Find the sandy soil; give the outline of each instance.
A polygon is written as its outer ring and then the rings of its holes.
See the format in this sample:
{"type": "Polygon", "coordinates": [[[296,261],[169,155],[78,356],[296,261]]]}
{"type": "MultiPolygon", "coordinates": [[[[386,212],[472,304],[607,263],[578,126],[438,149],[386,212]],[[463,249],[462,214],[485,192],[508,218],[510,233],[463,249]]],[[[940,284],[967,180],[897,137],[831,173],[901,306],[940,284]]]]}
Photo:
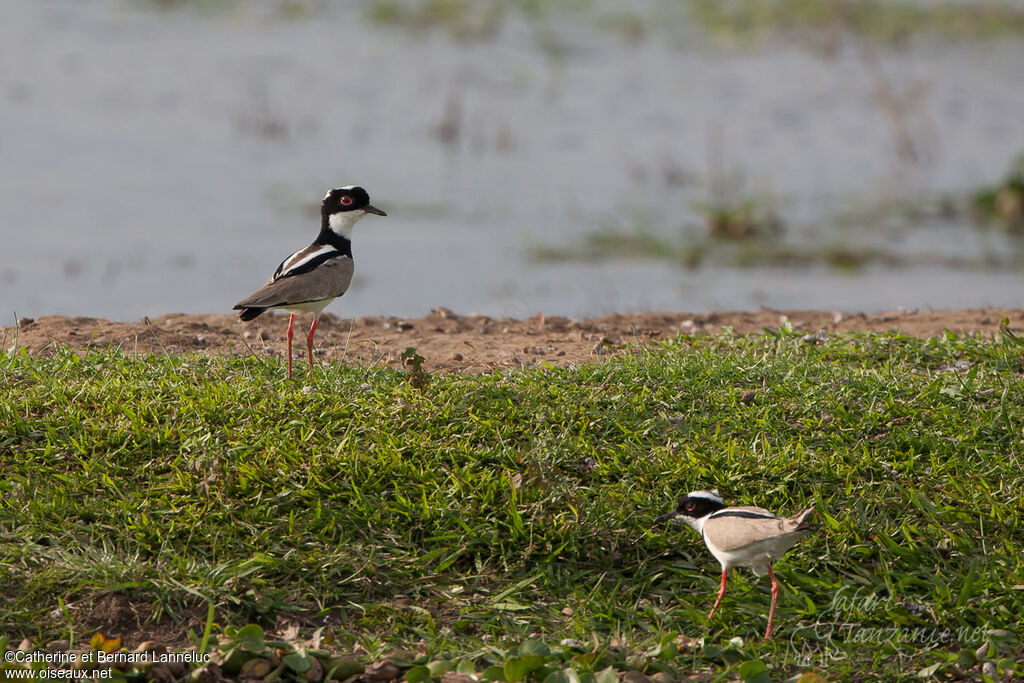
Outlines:
{"type": "MultiPolygon", "coordinates": [[[[401,367],[401,353],[410,346],[425,358],[424,368],[429,371],[470,373],[531,366],[540,363],[564,365],[595,361],[618,349],[671,337],[681,332],[689,334],[716,333],[727,327],[741,333],[756,333],[765,328],[778,328],[785,317],[795,329],[805,333],[886,331],[895,327],[907,334],[925,337],[941,335],[946,329],[959,333],[994,333],[1003,318],[1009,319],[1011,329],[1024,331],[1024,310],[978,309],[955,311],[905,311],[875,314],[845,313],[821,311],[774,311],[703,313],[643,313],[578,320],[540,316],[522,320],[501,320],[478,316],[462,316],[442,308],[423,318],[365,317],[350,320],[324,314],[317,329],[315,354],[321,362],[350,362],[401,367]]],[[[115,346],[132,353],[181,353],[283,355],[286,351],[287,314],[266,314],[252,323],[242,323],[231,315],[193,315],[174,314],[132,322],[116,322],[95,318],[52,316],[20,320],[18,326],[0,327],[1,348],[24,347],[32,354],[48,354],[63,344],[79,352],[115,346]]],[[[305,335],[310,316],[298,316],[296,322],[294,357],[304,363],[305,335]]]]}

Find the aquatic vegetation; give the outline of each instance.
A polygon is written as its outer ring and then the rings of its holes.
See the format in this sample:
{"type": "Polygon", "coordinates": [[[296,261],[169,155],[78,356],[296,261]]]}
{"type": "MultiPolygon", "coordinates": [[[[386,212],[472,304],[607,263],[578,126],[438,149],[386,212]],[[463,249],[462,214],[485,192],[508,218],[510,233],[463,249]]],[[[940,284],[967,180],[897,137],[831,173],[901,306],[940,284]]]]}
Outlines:
{"type": "MultiPolygon", "coordinates": [[[[509,20],[521,19],[538,27],[555,15],[567,16],[604,34],[634,45],[656,36],[675,42],[706,37],[733,45],[746,45],[779,35],[796,36],[832,51],[837,37],[847,33],[885,43],[898,44],[917,36],[938,36],[959,40],[980,40],[1024,35],[1024,7],[1010,1],[984,0],[969,3],[898,0],[706,0],[652,0],[640,3],[604,3],[593,0],[562,0],[556,4],[536,0],[370,0],[362,4],[365,17],[372,24],[401,27],[416,32],[439,32],[457,40],[475,41],[491,39],[509,20]]],[[[287,20],[314,19],[331,11],[331,3],[321,0],[264,0],[255,3],[236,0],[134,0],[135,4],[167,11],[190,9],[212,14],[251,12],[287,20]]]]}
{"type": "Polygon", "coordinates": [[[840,270],[856,270],[870,265],[909,266],[916,260],[874,247],[839,241],[822,244],[796,244],[767,240],[731,240],[694,237],[691,231],[681,230],[676,238],[643,229],[621,232],[604,229],[585,235],[578,243],[566,245],[533,245],[528,250],[528,257],[537,262],[603,261],[608,260],[645,259],[674,262],[686,268],[694,268],[706,265],[743,268],[770,267],[800,267],[823,266],[840,270]]]}
{"type": "Polygon", "coordinates": [[[972,3],[912,2],[905,0],[837,0],[833,2],[807,0],[659,0],[623,7],[610,6],[590,0],[579,0],[550,5],[534,0],[373,0],[366,13],[372,23],[405,27],[416,31],[439,30],[458,40],[479,40],[491,37],[509,18],[518,17],[534,22],[555,12],[571,14],[597,30],[630,43],[639,43],[656,34],[678,41],[679,33],[742,45],[782,34],[821,42],[848,33],[883,43],[899,43],[916,36],[931,35],[960,40],[975,40],[1024,35],[1024,8],[1012,3],[987,0],[972,3]]]}
{"type": "MultiPolygon", "coordinates": [[[[650,211],[619,209],[613,217],[600,221],[597,229],[562,244],[530,244],[527,257],[536,262],[590,262],[637,259],[661,260],[689,268],[701,266],[738,268],[818,266],[852,272],[872,265],[890,268],[935,267],[958,270],[1013,271],[1023,268],[1016,245],[1011,236],[979,235],[965,219],[970,211],[971,198],[959,194],[915,197],[873,198],[845,206],[839,201],[828,219],[810,224],[784,222],[772,197],[741,196],[734,199],[692,204],[700,223],[690,214],[677,223],[650,211]]],[[[1011,177],[1004,187],[983,190],[975,200],[985,211],[995,211],[996,196],[1004,212],[1021,206],[1021,185],[1011,177]]]]}
{"type": "Polygon", "coordinates": [[[995,186],[982,188],[974,194],[974,206],[979,217],[988,222],[995,221],[1008,230],[1014,232],[1024,232],[1024,154],[1013,165],[1004,180],[995,186]]]}
{"type": "Polygon", "coordinates": [[[374,0],[367,9],[367,18],[374,24],[401,26],[416,31],[440,30],[453,38],[463,40],[479,40],[494,36],[510,13],[540,11],[540,4],[527,0],[489,0],[481,2],[472,2],[468,0],[420,0],[413,2],[398,0],[374,0]]]}
{"type": "Polygon", "coordinates": [[[686,4],[693,19],[716,38],[742,44],[774,35],[819,35],[824,30],[838,34],[848,32],[861,37],[888,43],[898,43],[919,35],[932,35],[961,40],[974,40],[1024,35],[1024,8],[1018,4],[985,0],[979,2],[965,3],[858,0],[834,0],[830,2],[809,0],[687,0],[686,4]]]}
{"type": "Polygon", "coordinates": [[[492,35],[498,28],[503,12],[497,3],[481,3],[474,7],[463,0],[432,0],[413,6],[391,0],[379,0],[371,5],[366,16],[374,23],[389,25],[400,25],[417,30],[444,28],[451,36],[459,38],[482,38],[492,35]]]}
{"type": "Polygon", "coordinates": [[[724,200],[705,203],[698,203],[694,206],[705,218],[709,237],[734,240],[760,239],[781,233],[784,226],[782,220],[770,202],[750,197],[736,200],[724,200]]]}

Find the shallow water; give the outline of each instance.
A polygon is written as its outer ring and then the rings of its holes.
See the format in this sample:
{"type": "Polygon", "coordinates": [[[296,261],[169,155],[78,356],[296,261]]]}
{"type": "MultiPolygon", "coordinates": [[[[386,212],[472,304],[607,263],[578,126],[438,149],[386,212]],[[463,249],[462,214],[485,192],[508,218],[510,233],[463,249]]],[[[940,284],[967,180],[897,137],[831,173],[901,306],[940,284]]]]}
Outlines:
{"type": "Polygon", "coordinates": [[[963,219],[932,231],[914,224],[893,229],[843,221],[842,229],[829,227],[839,214],[948,193],[961,194],[999,179],[1024,147],[1024,48],[1021,40],[968,45],[935,44],[879,53],[883,69],[898,91],[924,90],[906,120],[924,160],[901,163],[862,58],[850,46],[827,58],[785,45],[733,53],[655,38],[632,45],[555,16],[558,50],[544,48],[532,28],[511,20],[494,39],[474,43],[369,24],[362,5],[346,3],[294,21],[243,8],[214,14],[188,9],[161,12],[144,3],[7,0],[0,26],[0,315],[79,314],[128,319],[171,312],[223,312],[260,285],[284,256],[309,242],[318,228],[315,206],[329,186],[362,183],[389,218],[368,217],[355,231],[356,277],[352,290],[327,310],[340,314],[420,315],[437,306],[498,316],[577,315],[648,309],[688,310],[803,307],[875,310],[899,307],[1019,306],[1024,270],[985,271],[985,253],[1013,261],[1022,246],[999,233],[976,231],[963,219]],[[662,262],[538,263],[528,257],[532,244],[566,244],[639,208],[653,229],[673,233],[703,220],[693,204],[706,198],[714,171],[743,177],[744,191],[774,197],[798,241],[832,229],[831,241],[879,243],[902,254],[967,254],[965,269],[943,267],[934,258],[903,268],[870,267],[852,274],[827,268],[741,268],[710,265],[690,270],[662,262]]]}

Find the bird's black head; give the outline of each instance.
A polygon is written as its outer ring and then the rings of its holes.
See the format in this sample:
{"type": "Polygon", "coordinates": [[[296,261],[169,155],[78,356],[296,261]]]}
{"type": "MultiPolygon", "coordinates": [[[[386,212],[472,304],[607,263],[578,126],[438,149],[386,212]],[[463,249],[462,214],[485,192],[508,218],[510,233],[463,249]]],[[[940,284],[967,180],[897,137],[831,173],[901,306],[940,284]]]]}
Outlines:
{"type": "Polygon", "coordinates": [[[330,190],[324,198],[322,205],[322,216],[327,217],[337,213],[359,211],[384,216],[385,212],[370,205],[369,194],[360,186],[348,186],[330,190]]]}
{"type": "Polygon", "coordinates": [[[675,510],[658,517],[655,521],[660,522],[671,520],[676,520],[692,526],[695,520],[701,519],[726,506],[716,489],[711,491],[704,490],[694,491],[681,498],[675,510]]]}

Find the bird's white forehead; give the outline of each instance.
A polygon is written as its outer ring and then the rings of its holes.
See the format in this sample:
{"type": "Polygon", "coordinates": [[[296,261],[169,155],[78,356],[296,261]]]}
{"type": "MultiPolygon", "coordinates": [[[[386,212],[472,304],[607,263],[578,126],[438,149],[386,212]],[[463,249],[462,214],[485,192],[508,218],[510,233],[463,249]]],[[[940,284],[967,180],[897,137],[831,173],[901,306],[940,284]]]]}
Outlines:
{"type": "Polygon", "coordinates": [[[701,490],[693,491],[688,494],[688,498],[701,498],[715,502],[724,505],[724,501],[720,496],[717,489],[711,490],[701,490]]]}
{"type": "Polygon", "coordinates": [[[325,199],[329,197],[332,193],[338,190],[350,191],[356,187],[355,185],[348,185],[350,186],[345,186],[332,189],[328,191],[325,195],[325,199]]]}

